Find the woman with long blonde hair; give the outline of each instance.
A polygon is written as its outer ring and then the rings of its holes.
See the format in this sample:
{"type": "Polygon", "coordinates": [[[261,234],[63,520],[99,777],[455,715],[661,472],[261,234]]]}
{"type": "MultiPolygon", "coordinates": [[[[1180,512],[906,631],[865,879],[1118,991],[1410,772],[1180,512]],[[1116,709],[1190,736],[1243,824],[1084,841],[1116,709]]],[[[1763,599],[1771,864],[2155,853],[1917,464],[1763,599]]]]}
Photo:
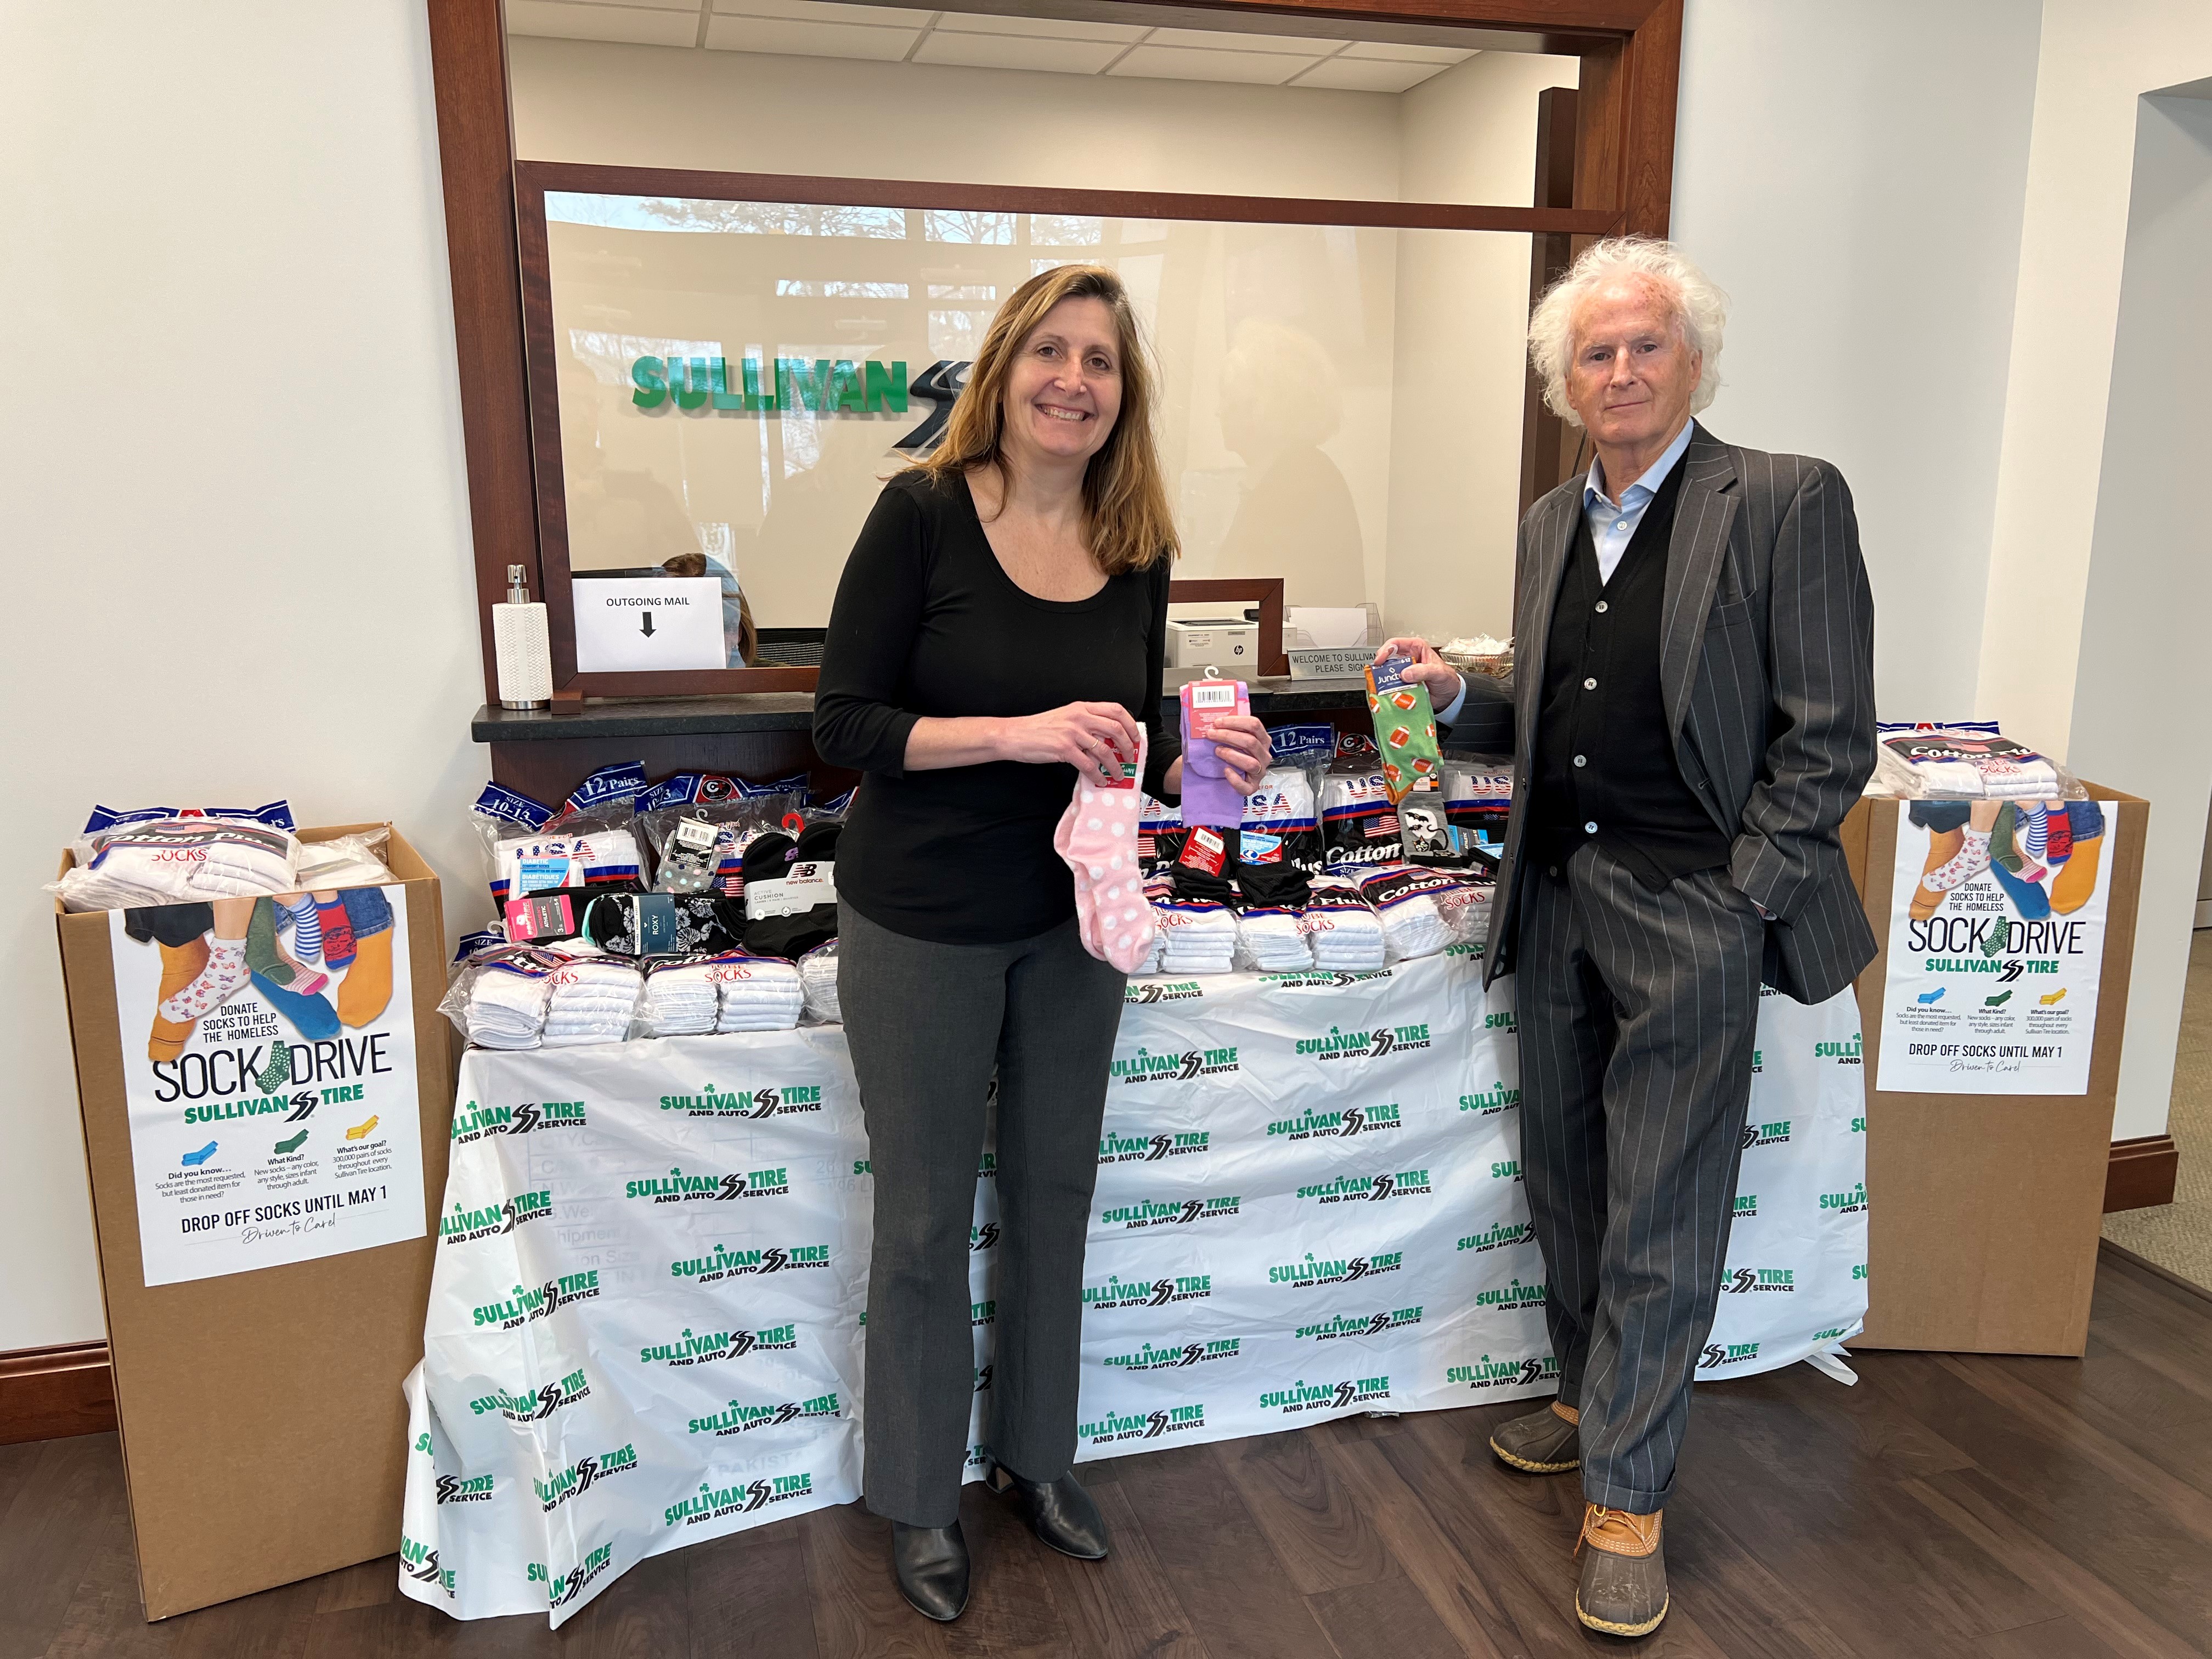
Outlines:
{"type": "MultiPolygon", "coordinates": [[[[1113,781],[1141,751],[1147,791],[1177,797],[1183,762],[1159,719],[1170,570],[1177,544],[1152,432],[1154,384],[1126,290],[1112,270],[1076,264],[1041,272],[1013,292],[994,319],[934,455],[887,483],[845,566],[832,613],[817,694],[813,738],[823,759],[865,775],[839,845],[840,999],[870,1139],[875,1223],[867,1310],[866,1500],[893,1524],[894,1574],[910,1603],[934,1620],[956,1619],[967,1602],[971,1569],[957,1516],[975,1392],[969,1266],[973,1189],[995,1071],[1000,1224],[986,1478],[993,1491],[1017,1499],[1040,1539],[1067,1555],[1096,1561],[1108,1551],[1103,1517],[1073,1475],[1083,1258],[1103,1108],[1125,977],[1080,941],[1071,872],[1053,842],[1079,775],[1113,781]]],[[[1225,769],[1246,793],[1257,787],[1269,754],[1265,727],[1246,716],[1216,744],[1225,769]]]]}

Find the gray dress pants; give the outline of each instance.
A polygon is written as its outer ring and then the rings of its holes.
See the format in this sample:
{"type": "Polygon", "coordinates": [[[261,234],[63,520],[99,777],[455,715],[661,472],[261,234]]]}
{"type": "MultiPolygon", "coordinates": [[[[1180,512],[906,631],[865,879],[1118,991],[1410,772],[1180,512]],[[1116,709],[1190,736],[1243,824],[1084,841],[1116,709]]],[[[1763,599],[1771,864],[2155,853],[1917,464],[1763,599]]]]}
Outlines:
{"type": "Polygon", "coordinates": [[[1523,885],[1515,984],[1522,1067],[1522,1164],[1534,1226],[1547,1272],[1547,1315],[1565,1403],[1578,1407],[1583,1492],[1588,1501],[1640,1514],[1662,1508],[1671,1492],[1696,1369],[1715,1316],[1733,1208],[1752,1076],[1765,921],[1720,869],[1684,876],[1655,895],[1598,844],[1578,848],[1558,879],[1532,867],[1523,885]]]}
{"type": "Polygon", "coordinates": [[[937,944],[896,933],[840,904],[839,996],[869,1137],[874,1222],[866,1334],[865,1499],[872,1511],[909,1524],[942,1528],[956,1521],[975,1383],[970,1321],[969,1234],[989,1081],[997,1073],[997,1177],[1000,1218],[988,1441],[996,1459],[1028,1480],[1052,1480],[1070,1468],[1075,1451],[1083,1264],[1103,1105],[1125,977],[1083,950],[1075,921],[1025,941],[987,946],[937,944]]]}

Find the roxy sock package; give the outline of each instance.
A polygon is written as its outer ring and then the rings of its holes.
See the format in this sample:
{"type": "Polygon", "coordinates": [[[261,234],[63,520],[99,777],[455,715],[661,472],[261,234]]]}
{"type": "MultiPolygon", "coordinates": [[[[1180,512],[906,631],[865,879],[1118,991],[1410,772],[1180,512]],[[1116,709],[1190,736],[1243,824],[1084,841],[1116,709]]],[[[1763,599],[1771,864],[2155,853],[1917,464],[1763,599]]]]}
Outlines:
{"type": "Polygon", "coordinates": [[[1389,801],[1395,807],[1418,781],[1437,776],[1442,766],[1433,711],[1425,684],[1403,678],[1413,659],[1398,655],[1370,665],[1366,671],[1367,698],[1389,801]]]}
{"type": "Polygon", "coordinates": [[[1182,758],[1182,823],[1186,826],[1205,825],[1233,831],[1241,826],[1245,799],[1229,776],[1212,738],[1224,719],[1249,714],[1249,690],[1243,682],[1219,679],[1209,670],[1208,678],[1186,684],[1180,690],[1182,758]]]}

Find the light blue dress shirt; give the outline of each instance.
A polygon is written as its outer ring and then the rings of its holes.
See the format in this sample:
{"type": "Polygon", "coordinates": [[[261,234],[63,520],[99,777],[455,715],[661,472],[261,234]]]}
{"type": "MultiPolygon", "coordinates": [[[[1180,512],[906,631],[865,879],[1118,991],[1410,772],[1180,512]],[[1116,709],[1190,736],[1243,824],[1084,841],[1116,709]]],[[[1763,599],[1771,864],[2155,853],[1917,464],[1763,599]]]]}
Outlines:
{"type": "MultiPolygon", "coordinates": [[[[1687,422],[1655,463],[1615,501],[1604,494],[1601,463],[1595,456],[1584,482],[1582,502],[1594,542],[1601,585],[1609,581],[1651,501],[1684,455],[1695,431],[1695,422],[1687,422]]],[[[1449,725],[1458,719],[1468,693],[1462,676],[1461,690],[1448,708],[1437,713],[1437,722],[1449,725]]]]}

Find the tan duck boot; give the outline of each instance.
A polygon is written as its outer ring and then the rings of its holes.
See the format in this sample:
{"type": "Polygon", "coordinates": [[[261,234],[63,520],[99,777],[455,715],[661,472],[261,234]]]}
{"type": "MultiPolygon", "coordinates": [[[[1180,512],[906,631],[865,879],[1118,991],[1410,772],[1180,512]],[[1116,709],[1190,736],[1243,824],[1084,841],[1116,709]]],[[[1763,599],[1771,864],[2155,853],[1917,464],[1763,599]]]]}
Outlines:
{"type": "Polygon", "coordinates": [[[1575,1606],[1578,1619],[1584,1626],[1619,1637],[1642,1637],[1658,1628],[1671,1602],[1667,1588],[1662,1540],[1662,1510],[1639,1516],[1589,1503],[1576,1550],[1583,1559],[1575,1606]]]}
{"type": "Polygon", "coordinates": [[[1578,1435],[1578,1409],[1554,1400],[1546,1409],[1505,1423],[1490,1437],[1489,1445],[1493,1453],[1511,1467],[1537,1474],[1569,1472],[1579,1467],[1578,1435]]]}

